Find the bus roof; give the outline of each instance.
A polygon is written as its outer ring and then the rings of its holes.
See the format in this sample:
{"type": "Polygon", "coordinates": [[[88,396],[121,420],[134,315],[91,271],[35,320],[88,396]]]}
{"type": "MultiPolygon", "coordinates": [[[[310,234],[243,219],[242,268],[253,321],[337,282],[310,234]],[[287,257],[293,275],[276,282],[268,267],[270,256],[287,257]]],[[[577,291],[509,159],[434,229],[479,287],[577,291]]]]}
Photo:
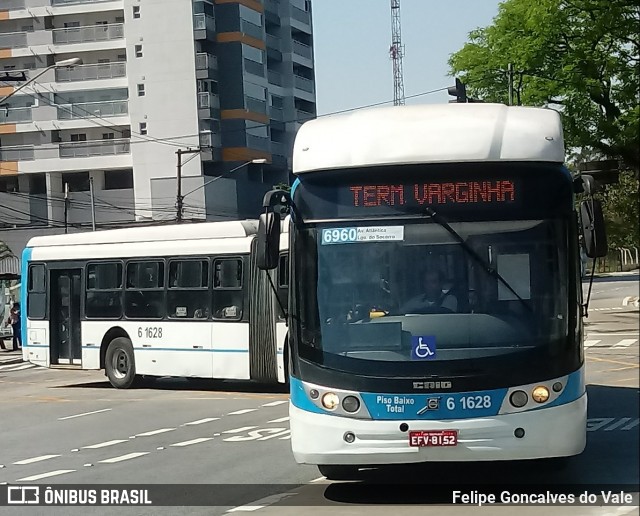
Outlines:
{"type": "Polygon", "coordinates": [[[205,222],[201,223],[160,225],[154,226],[140,226],[118,229],[99,231],[35,237],[29,240],[27,247],[45,247],[102,244],[116,244],[192,240],[223,238],[243,238],[257,234],[258,225],[256,220],[244,220],[241,221],[205,222]]]}
{"type": "Polygon", "coordinates": [[[518,161],[564,163],[564,149],[561,119],[556,111],[549,109],[479,103],[399,106],[357,110],[351,113],[324,117],[307,122],[300,127],[295,140],[293,155],[293,173],[298,174],[311,171],[379,165],[429,163],[518,161]]]}

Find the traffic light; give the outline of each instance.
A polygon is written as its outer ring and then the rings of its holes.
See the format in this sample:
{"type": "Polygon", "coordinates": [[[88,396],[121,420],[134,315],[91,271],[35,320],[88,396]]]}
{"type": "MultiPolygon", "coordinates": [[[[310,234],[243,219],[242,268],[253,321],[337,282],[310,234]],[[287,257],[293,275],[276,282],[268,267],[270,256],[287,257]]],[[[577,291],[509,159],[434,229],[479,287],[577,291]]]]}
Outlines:
{"type": "Polygon", "coordinates": [[[466,94],[466,88],[465,84],[461,82],[459,78],[455,78],[455,86],[449,87],[448,90],[448,94],[452,96],[456,97],[456,100],[449,100],[449,103],[466,103],[468,100],[466,94]]]}

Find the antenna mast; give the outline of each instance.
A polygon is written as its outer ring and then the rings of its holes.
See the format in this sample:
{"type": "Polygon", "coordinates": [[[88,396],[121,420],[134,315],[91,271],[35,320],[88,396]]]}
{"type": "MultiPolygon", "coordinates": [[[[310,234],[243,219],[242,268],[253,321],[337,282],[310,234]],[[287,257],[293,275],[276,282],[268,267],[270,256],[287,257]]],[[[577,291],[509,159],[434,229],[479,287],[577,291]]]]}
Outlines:
{"type": "Polygon", "coordinates": [[[402,61],[404,50],[401,39],[400,0],[391,0],[392,26],[392,43],[389,51],[393,64],[394,90],[394,105],[405,105],[405,99],[402,61]]]}

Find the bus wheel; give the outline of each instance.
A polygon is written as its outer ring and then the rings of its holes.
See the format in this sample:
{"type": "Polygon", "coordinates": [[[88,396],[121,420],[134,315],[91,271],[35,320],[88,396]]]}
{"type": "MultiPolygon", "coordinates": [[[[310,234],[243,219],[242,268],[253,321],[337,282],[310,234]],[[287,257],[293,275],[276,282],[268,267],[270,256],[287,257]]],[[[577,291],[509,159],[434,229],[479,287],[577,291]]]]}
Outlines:
{"type": "Polygon", "coordinates": [[[358,473],[359,471],[357,466],[335,465],[318,465],[318,468],[321,474],[329,480],[354,480],[358,478],[358,473]]]}
{"type": "Polygon", "coordinates": [[[110,382],[114,387],[122,389],[130,388],[134,383],[136,379],[134,354],[132,345],[130,339],[119,337],[111,341],[107,349],[105,360],[105,369],[110,382]]]}

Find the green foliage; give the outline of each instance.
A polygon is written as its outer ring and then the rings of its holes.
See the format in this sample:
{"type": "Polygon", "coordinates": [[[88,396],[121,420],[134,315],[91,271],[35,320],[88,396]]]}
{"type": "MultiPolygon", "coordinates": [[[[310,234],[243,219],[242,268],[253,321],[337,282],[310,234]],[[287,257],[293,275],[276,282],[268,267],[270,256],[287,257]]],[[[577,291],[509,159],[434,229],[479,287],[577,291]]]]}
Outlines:
{"type": "Polygon", "coordinates": [[[279,183],[275,185],[274,184],[273,189],[278,190],[282,190],[288,192],[292,191],[291,190],[291,186],[289,184],[285,183],[279,183]]]}
{"type": "Polygon", "coordinates": [[[620,161],[622,172],[619,185],[607,185],[604,197],[609,236],[612,246],[638,244],[638,173],[640,169],[640,116],[639,95],[640,71],[640,8],[629,0],[507,0],[502,3],[492,25],[472,31],[466,44],[449,58],[451,73],[466,83],[469,95],[490,102],[508,103],[508,65],[512,62],[514,73],[514,99],[516,104],[547,107],[558,110],[562,115],[566,147],[571,153],[567,161],[573,167],[592,159],[615,159],[620,161]]]}

